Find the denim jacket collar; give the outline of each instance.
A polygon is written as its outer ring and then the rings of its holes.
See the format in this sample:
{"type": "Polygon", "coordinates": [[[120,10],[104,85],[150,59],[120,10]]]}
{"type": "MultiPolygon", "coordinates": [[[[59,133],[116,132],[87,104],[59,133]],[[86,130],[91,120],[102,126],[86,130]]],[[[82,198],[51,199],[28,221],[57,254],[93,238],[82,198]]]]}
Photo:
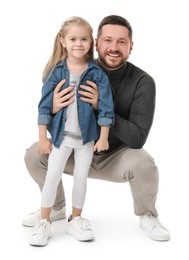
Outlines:
{"type": "MultiPolygon", "coordinates": [[[[57,69],[58,67],[62,67],[67,70],[68,70],[67,61],[66,59],[65,59],[61,61],[56,65],[57,69]]],[[[88,64],[87,69],[93,68],[94,67],[99,68],[98,64],[96,64],[96,62],[91,59],[88,61],[88,64]]]]}

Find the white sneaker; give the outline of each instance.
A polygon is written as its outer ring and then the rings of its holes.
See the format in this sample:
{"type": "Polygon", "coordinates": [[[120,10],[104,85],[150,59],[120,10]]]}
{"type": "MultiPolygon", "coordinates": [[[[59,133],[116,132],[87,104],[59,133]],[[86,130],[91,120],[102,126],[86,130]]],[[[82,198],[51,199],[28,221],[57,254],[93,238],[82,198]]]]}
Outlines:
{"type": "Polygon", "coordinates": [[[94,239],[94,235],[92,230],[90,226],[89,220],[80,216],[79,216],[77,217],[76,217],[72,220],[69,221],[66,229],[66,233],[73,236],[74,237],[78,240],[81,241],[89,241],[94,239]]]}
{"type": "MultiPolygon", "coordinates": [[[[32,213],[28,215],[23,219],[22,224],[23,225],[29,227],[35,227],[38,222],[40,219],[40,210],[37,211],[32,213]]],[[[65,207],[61,208],[63,209],[57,210],[52,209],[51,211],[50,218],[51,222],[59,220],[66,218],[66,209],[65,207]]]]}
{"type": "Polygon", "coordinates": [[[158,241],[166,241],[170,240],[170,236],[169,232],[160,222],[158,218],[159,217],[155,217],[150,213],[148,213],[140,217],[140,228],[142,228],[145,232],[146,230],[147,235],[152,239],[158,241]]]}
{"type": "Polygon", "coordinates": [[[35,229],[33,234],[32,235],[30,239],[29,244],[33,246],[43,246],[47,245],[48,241],[48,239],[51,235],[51,231],[50,222],[45,219],[41,219],[37,224],[34,229],[35,229]]]}

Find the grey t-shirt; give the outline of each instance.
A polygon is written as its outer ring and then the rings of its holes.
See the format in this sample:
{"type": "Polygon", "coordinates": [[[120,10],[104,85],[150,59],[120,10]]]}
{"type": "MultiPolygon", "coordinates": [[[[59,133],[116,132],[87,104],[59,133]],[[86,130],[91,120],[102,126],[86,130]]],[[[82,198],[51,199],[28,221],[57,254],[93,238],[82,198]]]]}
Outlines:
{"type": "Polygon", "coordinates": [[[73,91],[75,92],[75,97],[74,95],[75,100],[73,103],[68,106],[67,111],[67,117],[65,125],[65,134],[69,133],[70,134],[78,136],[81,136],[81,132],[79,124],[78,116],[77,105],[77,99],[76,94],[81,75],[80,74],[76,74],[70,73],[70,85],[74,85],[75,87],[73,91]]]}

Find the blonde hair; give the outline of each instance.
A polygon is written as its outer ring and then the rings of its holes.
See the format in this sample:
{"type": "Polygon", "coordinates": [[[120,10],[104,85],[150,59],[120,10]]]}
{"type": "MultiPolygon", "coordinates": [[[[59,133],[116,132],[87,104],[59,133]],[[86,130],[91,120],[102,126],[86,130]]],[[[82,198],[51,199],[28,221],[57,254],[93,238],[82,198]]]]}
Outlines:
{"type": "Polygon", "coordinates": [[[93,30],[90,24],[83,18],[77,16],[73,16],[65,20],[55,38],[54,43],[53,51],[50,58],[45,67],[42,76],[43,81],[49,73],[52,72],[52,71],[59,62],[67,57],[67,52],[66,48],[63,47],[60,41],[61,38],[64,38],[69,28],[69,26],[74,24],[87,26],[91,34],[91,38],[92,42],[91,41],[91,46],[87,55],[87,59],[94,59],[94,47],[93,30]]]}

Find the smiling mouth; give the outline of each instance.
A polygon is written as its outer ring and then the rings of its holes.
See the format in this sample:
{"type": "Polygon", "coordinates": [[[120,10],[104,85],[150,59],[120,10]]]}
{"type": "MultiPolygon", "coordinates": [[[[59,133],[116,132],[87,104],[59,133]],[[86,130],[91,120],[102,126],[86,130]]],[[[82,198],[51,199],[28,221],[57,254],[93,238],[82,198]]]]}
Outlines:
{"type": "Polygon", "coordinates": [[[117,58],[121,56],[118,54],[114,54],[116,53],[112,54],[114,53],[109,53],[106,55],[113,58],[117,58]]]}

